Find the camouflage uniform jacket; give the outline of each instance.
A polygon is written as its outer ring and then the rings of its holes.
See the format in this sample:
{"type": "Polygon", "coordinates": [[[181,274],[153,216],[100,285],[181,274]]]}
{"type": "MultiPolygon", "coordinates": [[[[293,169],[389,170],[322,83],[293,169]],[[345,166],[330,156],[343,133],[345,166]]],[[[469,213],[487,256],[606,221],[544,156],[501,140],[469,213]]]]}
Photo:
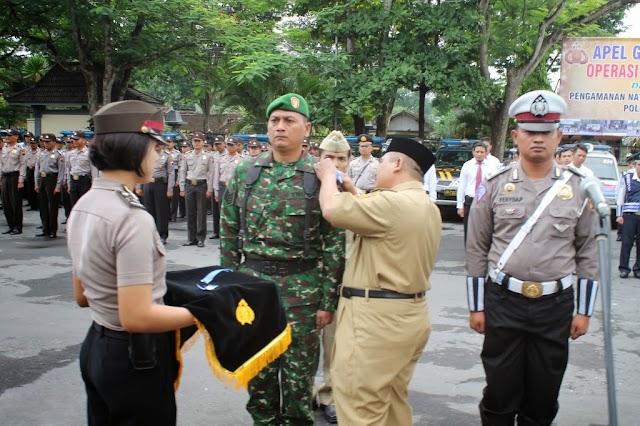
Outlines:
{"type": "MultiPolygon", "coordinates": [[[[304,172],[315,173],[311,156],[303,155],[298,161],[289,163],[274,162],[272,152],[266,152],[253,159],[242,160],[237,167],[236,173],[229,183],[222,202],[221,221],[221,264],[236,269],[248,269],[241,265],[242,255],[274,261],[290,261],[304,259],[304,244],[303,235],[305,219],[305,195],[303,187],[304,172]],[[252,187],[250,197],[247,203],[246,230],[241,251],[237,238],[241,224],[241,214],[244,204],[246,178],[248,170],[255,162],[261,169],[260,175],[252,187]]],[[[318,259],[318,267],[304,272],[282,277],[267,275],[263,277],[278,283],[285,308],[293,306],[317,305],[319,310],[334,311],[338,302],[337,285],[341,281],[344,264],[344,231],[333,227],[322,217],[317,196],[313,201],[310,250],[307,259],[318,259]]]]}

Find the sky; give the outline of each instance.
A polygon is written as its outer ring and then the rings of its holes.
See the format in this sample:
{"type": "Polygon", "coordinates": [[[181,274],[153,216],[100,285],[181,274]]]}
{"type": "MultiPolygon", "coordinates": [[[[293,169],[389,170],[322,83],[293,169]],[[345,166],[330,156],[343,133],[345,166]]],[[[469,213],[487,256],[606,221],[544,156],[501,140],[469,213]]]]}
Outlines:
{"type": "Polygon", "coordinates": [[[630,9],[625,16],[624,22],[628,29],[622,33],[619,34],[618,37],[631,38],[640,38],[640,4],[637,4],[630,9]]]}

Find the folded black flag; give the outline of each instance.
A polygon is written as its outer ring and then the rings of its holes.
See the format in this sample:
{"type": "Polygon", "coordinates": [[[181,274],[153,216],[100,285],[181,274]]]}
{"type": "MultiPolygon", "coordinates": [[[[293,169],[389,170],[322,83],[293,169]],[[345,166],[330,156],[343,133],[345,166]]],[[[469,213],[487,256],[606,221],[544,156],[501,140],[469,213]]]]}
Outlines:
{"type": "Polygon", "coordinates": [[[199,332],[204,336],[207,359],[214,374],[222,381],[237,388],[247,387],[248,383],[261,369],[284,353],[291,342],[291,333],[276,285],[272,282],[257,277],[216,266],[180,271],[174,271],[166,273],[167,292],[164,299],[166,305],[186,307],[196,317],[196,326],[184,328],[177,333],[180,347],[186,350],[195,333],[199,332]],[[201,281],[208,276],[214,278],[209,283],[201,281]]]}

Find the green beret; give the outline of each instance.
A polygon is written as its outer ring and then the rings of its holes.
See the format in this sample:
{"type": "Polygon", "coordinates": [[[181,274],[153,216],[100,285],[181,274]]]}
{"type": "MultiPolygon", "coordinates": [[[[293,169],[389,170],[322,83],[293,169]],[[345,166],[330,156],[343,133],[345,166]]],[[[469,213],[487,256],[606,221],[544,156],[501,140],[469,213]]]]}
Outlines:
{"type": "Polygon", "coordinates": [[[301,114],[308,118],[309,118],[309,108],[306,100],[301,96],[297,94],[293,93],[289,93],[278,98],[271,103],[268,107],[266,113],[268,119],[274,110],[283,110],[296,112],[301,114]]]}

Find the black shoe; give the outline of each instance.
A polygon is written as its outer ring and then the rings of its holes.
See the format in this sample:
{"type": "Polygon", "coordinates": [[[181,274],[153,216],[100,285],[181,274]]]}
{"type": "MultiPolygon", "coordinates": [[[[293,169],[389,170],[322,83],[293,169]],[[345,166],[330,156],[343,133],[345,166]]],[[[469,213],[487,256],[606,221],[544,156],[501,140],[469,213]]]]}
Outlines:
{"type": "Polygon", "coordinates": [[[14,230],[9,234],[12,235],[17,235],[22,234],[22,231],[20,230],[14,230]]]}
{"type": "Polygon", "coordinates": [[[36,234],[36,237],[45,237],[49,236],[49,233],[44,232],[40,232],[42,233],[36,234]]]}
{"type": "Polygon", "coordinates": [[[166,238],[162,238],[160,239],[162,244],[165,245],[166,245],[167,241],[166,238]]]}
{"type": "Polygon", "coordinates": [[[180,218],[183,219],[186,217],[185,215],[181,215],[180,218]]]}
{"type": "Polygon", "coordinates": [[[620,278],[627,278],[629,275],[629,271],[621,271],[620,274],[620,278]]]}
{"type": "Polygon", "coordinates": [[[204,242],[200,241],[198,243],[197,241],[197,246],[200,247],[204,247],[204,242]]]}
{"type": "Polygon", "coordinates": [[[335,405],[320,405],[320,409],[322,410],[324,419],[329,423],[333,424],[337,424],[337,414],[336,410],[335,405]]]}
{"type": "Polygon", "coordinates": [[[191,242],[184,243],[183,246],[193,246],[198,244],[199,243],[195,241],[191,241],[191,242]]]}
{"type": "Polygon", "coordinates": [[[1,233],[5,235],[9,234],[12,234],[14,230],[11,228],[7,231],[1,233]]]}
{"type": "Polygon", "coordinates": [[[35,208],[31,208],[31,207],[25,210],[28,211],[37,211],[37,209],[35,208]]]}
{"type": "Polygon", "coordinates": [[[640,271],[634,271],[633,274],[634,277],[636,278],[640,278],[640,271]]]}
{"type": "Polygon", "coordinates": [[[54,239],[58,237],[57,236],[56,233],[50,233],[49,236],[50,239],[54,239]]]}
{"type": "Polygon", "coordinates": [[[41,226],[37,226],[36,229],[41,229],[44,227],[41,226]]]}
{"type": "Polygon", "coordinates": [[[219,239],[219,234],[216,233],[214,234],[209,238],[212,239],[219,239]]]}
{"type": "Polygon", "coordinates": [[[617,236],[616,241],[621,241],[622,239],[622,237],[621,236],[617,236]]]}
{"type": "Polygon", "coordinates": [[[65,219],[65,220],[60,223],[64,225],[67,224],[67,219],[65,219]]]}

